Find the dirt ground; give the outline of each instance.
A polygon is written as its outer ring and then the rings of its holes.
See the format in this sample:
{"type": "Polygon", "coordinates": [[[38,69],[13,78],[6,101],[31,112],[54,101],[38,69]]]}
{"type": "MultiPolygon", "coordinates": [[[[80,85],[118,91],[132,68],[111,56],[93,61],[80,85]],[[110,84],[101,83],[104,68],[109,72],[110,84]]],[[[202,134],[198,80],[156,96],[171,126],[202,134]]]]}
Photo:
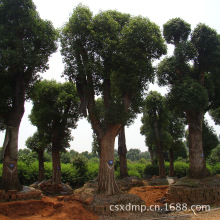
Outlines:
{"type": "MultiPolygon", "coordinates": [[[[145,215],[138,213],[123,213],[116,216],[98,216],[84,208],[80,202],[76,201],[57,201],[57,197],[48,197],[44,196],[41,200],[17,201],[16,202],[0,203],[0,220],[18,219],[27,220],[43,219],[46,220],[52,219],[53,220],[67,220],[71,219],[84,220],[123,219],[156,219],[191,219],[195,220],[200,219],[215,220],[220,219],[220,209],[218,209],[205,213],[207,212],[194,213],[190,211],[183,213],[170,213],[167,215],[156,214],[152,212],[145,215]]],[[[162,205],[160,202],[165,195],[167,190],[167,186],[144,186],[142,187],[134,187],[130,189],[129,193],[137,195],[142,198],[145,202],[146,206],[155,205],[157,204],[162,205]]]]}

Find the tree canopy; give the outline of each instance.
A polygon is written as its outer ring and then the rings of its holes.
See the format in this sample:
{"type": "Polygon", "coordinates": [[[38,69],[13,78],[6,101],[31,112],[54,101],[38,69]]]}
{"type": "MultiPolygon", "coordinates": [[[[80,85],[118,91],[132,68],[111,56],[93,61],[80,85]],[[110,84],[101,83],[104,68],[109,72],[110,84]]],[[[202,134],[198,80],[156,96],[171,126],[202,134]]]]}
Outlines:
{"type": "Polygon", "coordinates": [[[48,67],[47,63],[50,55],[56,51],[57,47],[55,42],[57,37],[56,31],[53,27],[51,22],[40,18],[35,6],[31,0],[2,0],[0,3],[0,67],[0,114],[3,119],[7,121],[7,117],[15,110],[21,98],[21,92],[22,88],[21,83],[25,86],[26,91],[36,78],[37,73],[45,71],[48,67]]]}
{"type": "Polygon", "coordinates": [[[78,106],[79,108],[79,100],[77,96],[75,86],[68,82],[62,84],[55,81],[44,80],[36,83],[33,87],[30,96],[33,103],[33,107],[30,115],[29,116],[32,124],[36,126],[40,132],[44,134],[41,140],[51,144],[53,139],[54,131],[58,132],[59,138],[60,136],[58,145],[61,150],[69,146],[69,141],[72,140],[71,133],[70,129],[76,128],[79,117],[78,106]]]}
{"type": "MultiPolygon", "coordinates": [[[[90,115],[99,106],[94,101],[94,95],[100,95],[103,99],[104,109],[103,107],[105,124],[101,126],[102,130],[106,130],[106,125],[112,123],[125,123],[129,120],[130,112],[134,111],[138,112],[138,107],[147,82],[153,81],[154,74],[154,70],[151,63],[152,60],[158,58],[166,52],[166,48],[161,37],[160,28],[148,19],[141,17],[135,17],[115,11],[109,11],[101,12],[94,17],[91,11],[85,6],[80,5],[75,8],[71,17],[62,32],[61,42],[62,48],[61,52],[64,57],[64,61],[66,66],[64,74],[71,80],[76,81],[78,93],[82,102],[81,107],[85,103],[88,107],[88,100],[93,111],[89,108],[90,115]]],[[[86,105],[83,107],[84,114],[86,105]]]]}
{"type": "Polygon", "coordinates": [[[167,42],[175,45],[174,53],[173,56],[165,57],[159,64],[157,73],[159,84],[169,86],[169,93],[168,95],[172,108],[180,112],[185,114],[189,128],[189,145],[190,167],[190,175],[198,178],[203,177],[208,174],[205,164],[202,141],[202,123],[205,112],[219,105],[219,74],[220,46],[219,36],[216,31],[204,24],[198,24],[195,29],[191,31],[190,25],[186,22],[179,18],[175,18],[170,20],[164,25],[163,29],[164,36],[167,42]]]}

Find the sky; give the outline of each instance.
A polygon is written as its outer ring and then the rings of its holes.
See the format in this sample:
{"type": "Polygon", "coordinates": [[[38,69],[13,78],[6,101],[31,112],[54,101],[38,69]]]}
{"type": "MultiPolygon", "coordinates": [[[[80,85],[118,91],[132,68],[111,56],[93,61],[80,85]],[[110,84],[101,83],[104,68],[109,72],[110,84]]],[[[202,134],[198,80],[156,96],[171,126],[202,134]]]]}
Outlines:
{"type": "MultiPolygon", "coordinates": [[[[42,19],[46,19],[51,21],[55,28],[61,28],[68,20],[74,8],[80,3],[89,7],[94,15],[102,11],[109,10],[109,9],[131,14],[133,16],[141,16],[149,18],[151,21],[156,23],[162,29],[164,23],[173,18],[179,17],[191,24],[191,28],[194,29],[198,23],[204,23],[214,29],[220,34],[220,12],[219,14],[220,6],[220,0],[159,0],[137,0],[133,1],[123,0],[110,0],[106,1],[102,0],[61,0],[33,0],[42,19]]],[[[91,152],[92,134],[91,126],[86,119],[81,119],[78,123],[77,129],[73,130],[72,133],[74,140],[70,143],[71,148],[79,152],[87,151],[91,152]]],[[[146,151],[145,140],[144,136],[140,135],[141,115],[138,115],[133,125],[126,129],[126,141],[128,149],[137,148],[142,151],[146,151]]],[[[64,69],[64,65],[59,50],[51,56],[49,62],[50,69],[40,75],[45,79],[54,79],[58,81],[64,82],[64,78],[60,78],[64,69]]],[[[25,142],[28,137],[33,135],[36,130],[36,128],[30,124],[28,117],[30,113],[32,106],[31,102],[27,102],[25,105],[25,113],[22,120],[20,128],[18,145],[19,149],[25,148],[25,142]]],[[[219,137],[220,131],[220,126],[215,126],[209,115],[206,114],[209,124],[214,127],[215,130],[219,137]]],[[[163,94],[167,93],[165,88],[160,88],[156,85],[150,85],[149,90],[157,90],[163,94]]],[[[4,136],[4,132],[0,132],[0,146],[3,146],[4,136]]],[[[115,146],[117,149],[117,139],[115,146]]]]}

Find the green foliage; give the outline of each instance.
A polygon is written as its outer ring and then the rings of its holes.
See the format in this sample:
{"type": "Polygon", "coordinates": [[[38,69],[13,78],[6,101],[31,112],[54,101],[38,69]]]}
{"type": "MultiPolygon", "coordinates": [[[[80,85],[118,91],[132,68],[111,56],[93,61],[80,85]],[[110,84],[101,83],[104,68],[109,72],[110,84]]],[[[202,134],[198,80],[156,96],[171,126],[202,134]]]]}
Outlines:
{"type": "Polygon", "coordinates": [[[189,77],[187,77],[183,80],[178,82],[176,82],[175,86],[173,86],[169,93],[168,98],[170,106],[180,112],[183,111],[187,111],[192,110],[197,111],[206,109],[208,105],[208,94],[206,89],[200,83],[189,77]]]}
{"type": "Polygon", "coordinates": [[[207,121],[205,120],[204,119],[202,133],[202,138],[204,154],[205,158],[208,158],[211,153],[212,149],[216,148],[219,143],[219,141],[218,137],[214,131],[213,127],[209,126],[207,121]]]}
{"type": "Polygon", "coordinates": [[[30,96],[33,102],[33,107],[31,113],[29,117],[33,125],[37,126],[39,133],[41,137],[41,143],[46,144],[55,144],[61,151],[69,146],[69,141],[72,140],[70,128],[74,129],[79,118],[79,110],[78,112],[79,105],[79,101],[75,87],[72,83],[66,82],[62,84],[52,80],[53,81],[43,80],[45,81],[38,82],[34,85],[32,90],[30,96]],[[56,140],[53,138],[56,137],[56,140]]]}
{"type": "Polygon", "coordinates": [[[40,132],[38,128],[38,131],[34,133],[31,137],[28,137],[25,143],[25,144],[27,147],[28,148],[39,154],[40,152],[44,153],[45,149],[51,147],[49,146],[49,142],[48,138],[45,137],[45,133],[44,132],[40,132]]]}
{"type": "Polygon", "coordinates": [[[211,110],[209,113],[212,118],[215,122],[216,125],[220,125],[220,106],[219,108],[211,110]]]}
{"type": "Polygon", "coordinates": [[[165,24],[164,23],[163,29],[163,33],[164,37],[167,42],[168,43],[175,44],[184,41],[186,41],[190,33],[191,29],[191,25],[186,22],[183,20],[179,18],[175,18],[170,20],[165,24]]]}
{"type": "MultiPolygon", "coordinates": [[[[175,176],[177,176],[179,178],[186,176],[188,173],[189,168],[189,164],[187,163],[182,162],[178,161],[175,161],[177,162],[174,162],[174,168],[175,176]]],[[[150,176],[157,175],[158,177],[159,173],[159,169],[158,165],[152,165],[151,163],[147,163],[147,164],[144,170],[144,175],[152,175],[150,176]]],[[[169,171],[169,162],[166,162],[165,165],[166,175],[168,175],[169,171]]]]}
{"type": "Polygon", "coordinates": [[[24,100],[26,91],[32,83],[36,80],[37,73],[45,71],[48,67],[47,63],[51,54],[56,51],[57,47],[55,42],[57,38],[57,32],[53,27],[51,22],[40,18],[35,6],[32,0],[2,0],[0,3],[0,74],[0,107],[1,115],[5,119],[11,112],[15,110],[19,95],[19,101],[24,100]],[[21,88],[25,90],[25,91],[19,91],[21,88]],[[18,94],[18,91],[24,94],[18,94]]]}
{"type": "Polygon", "coordinates": [[[217,146],[217,147],[213,149],[207,160],[209,164],[214,165],[220,162],[220,145],[217,146]]]}
{"type": "MultiPolygon", "coordinates": [[[[145,175],[149,175],[153,176],[154,175],[158,176],[159,174],[159,168],[158,164],[153,164],[153,165],[149,162],[148,162],[145,167],[143,173],[145,175]]],[[[166,175],[168,175],[169,171],[169,163],[167,162],[165,162],[165,167],[166,175]]]]}
{"type": "Polygon", "coordinates": [[[60,159],[61,163],[66,164],[71,163],[71,157],[69,152],[67,151],[63,152],[61,152],[60,157],[60,159]]]}
{"type": "Polygon", "coordinates": [[[136,161],[140,159],[141,159],[140,156],[141,151],[138,149],[133,149],[131,148],[127,153],[126,157],[128,158],[126,159],[130,159],[132,161],[136,161]]]}
{"type": "Polygon", "coordinates": [[[182,162],[178,161],[174,162],[175,177],[176,176],[179,178],[186,176],[187,176],[189,168],[189,164],[187,163],[182,162]]]}
{"type": "Polygon", "coordinates": [[[97,161],[98,158],[93,158],[96,160],[94,161],[95,160],[91,161],[91,159],[88,163],[88,170],[86,174],[87,175],[87,179],[89,180],[93,180],[98,176],[99,168],[99,160],[97,161]]]}
{"type": "Polygon", "coordinates": [[[18,153],[18,157],[19,161],[22,161],[29,165],[36,161],[38,158],[35,152],[33,152],[28,149],[24,148],[25,149],[19,149],[18,153]]]}
{"type": "Polygon", "coordinates": [[[63,164],[61,162],[61,170],[62,174],[61,176],[61,180],[63,183],[67,183],[71,185],[73,187],[78,184],[78,176],[76,168],[74,167],[69,163],[63,164]]]}
{"type": "Polygon", "coordinates": [[[36,181],[38,180],[38,162],[36,161],[30,164],[24,163],[26,162],[19,161],[18,164],[18,175],[20,183],[24,185],[30,185],[36,181]]]}
{"type": "Polygon", "coordinates": [[[78,179],[78,184],[83,184],[87,179],[87,174],[86,176],[88,169],[88,160],[82,155],[78,155],[73,158],[73,162],[72,163],[75,168],[76,168],[77,172],[76,175],[77,173],[78,179]]]}
{"type": "Polygon", "coordinates": [[[166,85],[170,87],[169,97],[170,97],[173,109],[177,109],[183,112],[186,111],[206,111],[213,106],[215,106],[216,101],[219,102],[218,93],[219,95],[219,74],[215,74],[219,71],[220,45],[220,41],[216,31],[204,24],[198,24],[196,28],[192,31],[190,39],[188,39],[190,31],[190,25],[178,18],[169,20],[164,26],[164,36],[168,44],[169,43],[174,43],[174,37],[176,39],[174,55],[168,58],[167,57],[159,64],[157,73],[159,82],[162,85],[166,85]]]}
{"type": "Polygon", "coordinates": [[[212,165],[211,173],[215,175],[220,174],[220,162],[216,163],[213,167],[212,165]]]}
{"type": "Polygon", "coordinates": [[[64,75],[68,76],[69,79],[76,82],[78,93],[81,99],[82,112],[86,115],[86,108],[90,108],[89,113],[91,122],[94,126],[94,116],[96,120],[95,132],[104,131],[108,124],[112,124],[119,123],[124,125],[131,123],[136,113],[140,112],[140,106],[142,102],[143,93],[148,82],[152,81],[154,73],[154,69],[152,66],[152,61],[159,58],[162,54],[166,53],[166,47],[162,38],[159,27],[148,19],[141,17],[131,17],[130,15],[111,10],[98,13],[97,15],[93,16],[91,11],[86,6],[78,5],[74,10],[67,24],[63,27],[61,35],[61,44],[62,48],[61,52],[64,57],[65,67],[64,75]],[[102,101],[95,101],[95,95],[100,96],[102,101]],[[89,100],[91,105],[88,105],[89,100]],[[100,129],[97,129],[98,125],[100,129]]]}

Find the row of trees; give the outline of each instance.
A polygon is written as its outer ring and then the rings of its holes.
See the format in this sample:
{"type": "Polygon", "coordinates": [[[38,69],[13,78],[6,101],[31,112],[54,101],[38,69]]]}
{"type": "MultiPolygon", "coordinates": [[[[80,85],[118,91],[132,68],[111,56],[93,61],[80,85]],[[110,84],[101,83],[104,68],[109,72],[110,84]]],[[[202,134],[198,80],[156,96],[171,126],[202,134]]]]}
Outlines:
{"type": "MultiPolygon", "coordinates": [[[[51,81],[36,82],[38,72],[46,70],[48,58],[52,52],[56,52],[56,42],[57,34],[50,22],[40,19],[31,0],[15,0],[9,1],[3,0],[0,4],[1,15],[0,54],[0,71],[1,83],[0,102],[1,106],[0,113],[1,124],[6,127],[6,136],[3,148],[4,154],[3,179],[2,187],[6,189],[20,189],[17,173],[17,142],[19,126],[24,112],[24,103],[27,98],[31,98],[33,102],[33,107],[30,119],[38,129],[35,139],[29,141],[33,148],[43,149],[47,147],[52,149],[53,165],[53,182],[59,182],[60,164],[59,152],[68,146],[68,142],[71,138],[70,129],[75,127],[80,115],[87,116],[92,126],[100,151],[100,162],[98,180],[98,192],[111,195],[119,192],[114,175],[114,146],[115,138],[120,132],[121,143],[125,139],[123,133],[123,126],[131,124],[137,113],[140,113],[148,83],[153,82],[156,70],[151,63],[166,53],[166,46],[159,27],[148,19],[139,16],[135,17],[115,11],[104,11],[94,16],[87,7],[80,5],[75,8],[69,20],[60,32],[61,52],[64,58],[65,67],[64,74],[70,82],[62,84],[51,81]]],[[[219,107],[219,75],[218,77],[220,44],[217,32],[202,24],[198,25],[191,35],[191,39],[189,41],[190,25],[180,19],[173,19],[164,25],[164,36],[166,41],[175,45],[174,55],[163,60],[159,65],[157,73],[160,85],[168,85],[170,89],[169,98],[173,104],[172,110],[181,112],[186,119],[189,126],[190,175],[194,177],[203,177],[207,175],[203,153],[202,138],[202,122],[205,111],[219,107]]],[[[126,145],[119,145],[119,153],[122,161],[126,153],[126,145]]],[[[159,140],[160,131],[159,124],[155,124],[156,140],[159,140]]],[[[157,141],[156,146],[161,151],[161,144],[157,141]]]]}
{"type": "MultiPolygon", "coordinates": [[[[169,176],[174,176],[174,158],[175,152],[182,151],[186,154],[186,147],[189,148],[189,130],[185,131],[186,121],[184,117],[184,114],[178,115],[177,112],[172,110],[170,101],[169,96],[165,97],[159,93],[155,91],[151,91],[148,95],[146,99],[144,104],[142,121],[141,134],[145,136],[146,144],[148,147],[151,157],[151,163],[155,165],[155,159],[159,161],[159,176],[163,179],[166,175],[165,171],[164,158],[164,153],[168,151],[170,165],[169,176]]],[[[208,125],[207,121],[203,121],[202,140],[203,146],[204,158],[207,159],[213,149],[216,148],[219,143],[219,139],[213,130],[213,128],[208,125]]]]}

